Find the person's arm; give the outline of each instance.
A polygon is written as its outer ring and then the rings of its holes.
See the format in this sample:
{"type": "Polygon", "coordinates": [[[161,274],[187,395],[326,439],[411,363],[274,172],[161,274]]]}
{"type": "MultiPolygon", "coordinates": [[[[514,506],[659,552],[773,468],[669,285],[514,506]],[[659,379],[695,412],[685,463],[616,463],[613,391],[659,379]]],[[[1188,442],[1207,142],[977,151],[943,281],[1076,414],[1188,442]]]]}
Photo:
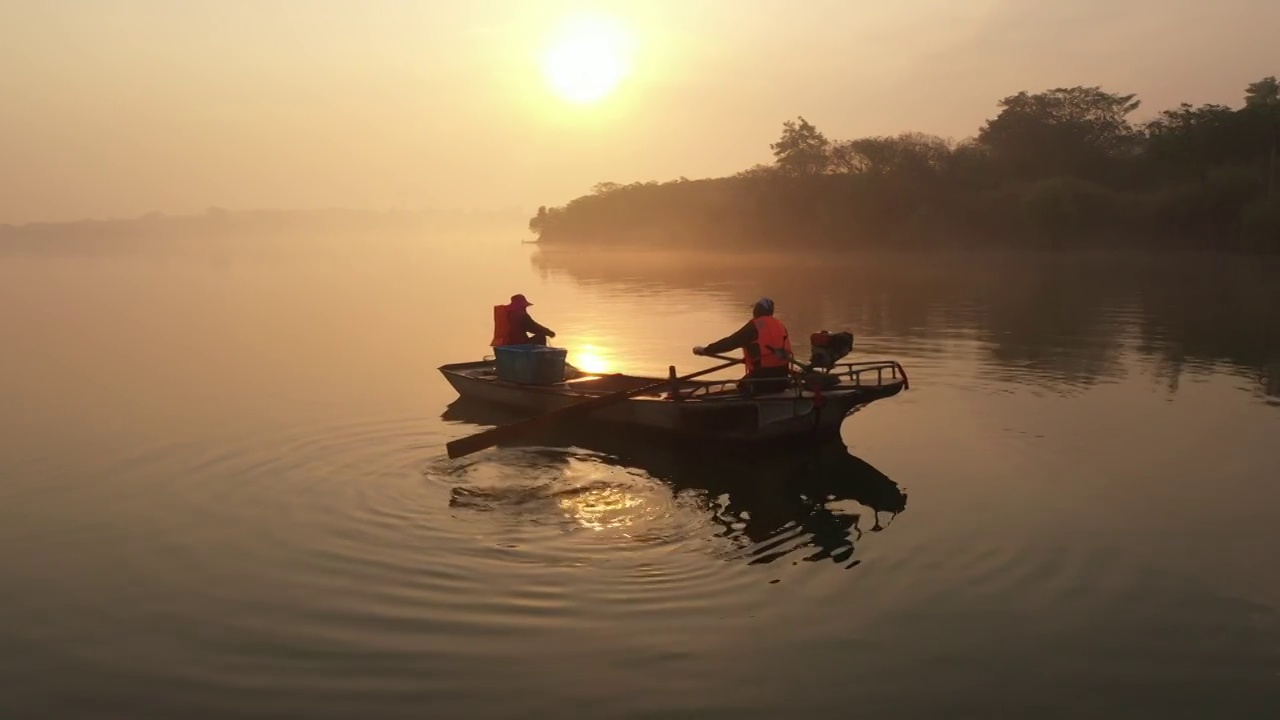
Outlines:
{"type": "Polygon", "coordinates": [[[524,316],[524,324],[523,331],[536,335],[543,335],[549,337],[555,337],[555,332],[543,326],[534,320],[527,312],[524,316]]]}
{"type": "Polygon", "coordinates": [[[732,350],[744,348],[758,339],[758,332],[754,321],[749,321],[741,328],[731,335],[711,343],[703,348],[703,354],[721,354],[732,350]]]}

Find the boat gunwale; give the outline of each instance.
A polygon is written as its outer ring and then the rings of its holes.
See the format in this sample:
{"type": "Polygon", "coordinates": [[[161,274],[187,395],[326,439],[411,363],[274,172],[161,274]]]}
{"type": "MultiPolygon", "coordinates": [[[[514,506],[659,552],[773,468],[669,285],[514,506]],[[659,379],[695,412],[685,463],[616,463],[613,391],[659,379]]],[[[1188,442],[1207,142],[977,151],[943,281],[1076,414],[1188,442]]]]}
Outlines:
{"type": "MultiPolygon", "coordinates": [[[[572,387],[571,382],[586,382],[611,378],[638,381],[648,385],[666,382],[668,378],[639,376],[622,373],[598,374],[585,373],[580,377],[549,385],[527,385],[472,375],[465,371],[491,368],[495,365],[492,359],[442,365],[438,369],[442,374],[454,376],[469,382],[490,384],[503,390],[536,395],[589,399],[627,390],[590,390],[572,387]]],[[[798,398],[811,399],[816,396],[812,391],[789,389],[783,392],[766,394],[750,398],[740,396],[736,392],[696,395],[673,398],[660,389],[649,394],[632,397],[629,401],[647,401],[669,403],[753,403],[775,401],[790,401],[798,398]]],[[[855,398],[860,395],[876,395],[867,402],[895,395],[908,387],[905,376],[897,376],[890,381],[873,384],[843,384],[821,391],[822,396],[832,399],[855,398]]],[[[682,388],[692,386],[692,390],[719,385],[729,386],[740,380],[686,380],[681,383],[682,388]]],[[[855,364],[872,367],[883,364],[886,368],[898,365],[895,360],[861,362],[855,364]]],[[[570,366],[576,372],[584,372],[577,368],[570,366]]]]}

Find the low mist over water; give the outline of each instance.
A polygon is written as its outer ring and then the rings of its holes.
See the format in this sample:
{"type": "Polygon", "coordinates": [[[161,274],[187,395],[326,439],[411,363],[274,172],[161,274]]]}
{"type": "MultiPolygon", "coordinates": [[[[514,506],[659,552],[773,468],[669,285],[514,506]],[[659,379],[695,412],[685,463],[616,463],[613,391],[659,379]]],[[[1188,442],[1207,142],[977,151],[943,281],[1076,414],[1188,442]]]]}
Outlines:
{"type": "Polygon", "coordinates": [[[968,253],[730,254],[541,248],[508,231],[386,223],[327,233],[228,232],[215,240],[172,234],[114,242],[0,244],[0,663],[3,717],[670,717],[737,718],[863,714],[887,717],[1267,717],[1280,703],[1280,449],[1280,289],[1273,260],[1216,254],[968,253]],[[449,462],[444,443],[511,418],[457,399],[435,368],[488,355],[493,306],[524,292],[574,364],[594,371],[660,375],[712,366],[689,352],[738,328],[756,297],[770,296],[799,346],[817,329],[855,333],[854,360],[898,359],[910,373],[911,389],[846,419],[842,443],[780,456],[731,455],[637,439],[603,429],[553,435],[449,462]]]}

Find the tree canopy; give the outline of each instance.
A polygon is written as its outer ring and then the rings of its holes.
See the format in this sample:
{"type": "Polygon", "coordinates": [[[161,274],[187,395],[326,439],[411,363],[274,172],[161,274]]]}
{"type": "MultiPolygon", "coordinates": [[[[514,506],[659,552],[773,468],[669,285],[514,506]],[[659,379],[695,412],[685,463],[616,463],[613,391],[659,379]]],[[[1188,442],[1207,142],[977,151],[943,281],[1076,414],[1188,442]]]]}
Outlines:
{"type": "Polygon", "coordinates": [[[779,140],[770,146],[775,157],[777,167],[784,173],[797,176],[822,174],[830,165],[830,144],[826,137],[801,116],[795,120],[784,122],[782,135],[779,140]]]}
{"type": "Polygon", "coordinates": [[[590,193],[557,208],[541,208],[529,227],[545,241],[616,241],[623,238],[720,246],[755,245],[786,241],[825,245],[947,242],[1048,245],[1091,243],[1280,250],[1280,194],[1276,185],[1277,145],[1280,140],[1280,82],[1269,76],[1246,86],[1241,106],[1179,104],[1138,122],[1133,117],[1142,105],[1136,95],[1083,86],[1017,93],[997,101],[998,112],[972,136],[959,142],[918,132],[832,140],[802,115],[783,122],[779,138],[768,145],[774,159],[725,178],[691,181],[597,184],[590,193]]]}

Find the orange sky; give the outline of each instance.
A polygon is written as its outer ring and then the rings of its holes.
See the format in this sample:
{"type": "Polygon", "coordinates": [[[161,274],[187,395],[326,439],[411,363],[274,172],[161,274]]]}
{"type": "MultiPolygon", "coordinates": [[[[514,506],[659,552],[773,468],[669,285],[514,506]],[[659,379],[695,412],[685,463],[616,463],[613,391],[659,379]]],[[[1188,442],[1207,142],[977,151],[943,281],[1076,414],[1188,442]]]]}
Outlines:
{"type": "Polygon", "coordinates": [[[1238,104],[1246,83],[1280,72],[1274,29],[1280,25],[1280,3],[1270,0],[712,0],[581,2],[565,0],[362,0],[112,0],[5,0],[0,12],[0,223],[201,211],[211,204],[231,208],[497,208],[560,203],[602,182],[724,175],[766,160],[782,121],[802,113],[833,138],[917,130],[959,138],[972,134],[1005,94],[1075,83],[1139,93],[1148,112],[1183,101],[1238,104]],[[540,72],[540,59],[564,16],[585,8],[611,13],[634,39],[632,73],[602,102],[577,106],[554,94],[540,72]]]}

